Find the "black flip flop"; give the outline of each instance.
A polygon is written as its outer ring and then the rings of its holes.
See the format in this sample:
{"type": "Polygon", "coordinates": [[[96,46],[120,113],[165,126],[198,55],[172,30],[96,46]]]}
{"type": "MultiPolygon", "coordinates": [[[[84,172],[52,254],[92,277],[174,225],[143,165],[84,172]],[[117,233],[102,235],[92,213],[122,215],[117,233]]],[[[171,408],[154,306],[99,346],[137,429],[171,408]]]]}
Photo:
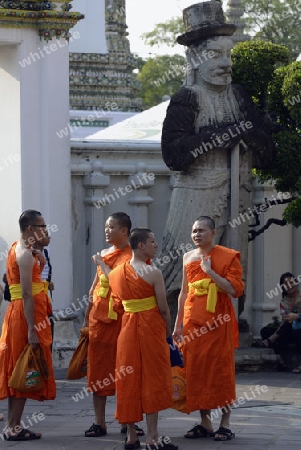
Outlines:
{"type": "Polygon", "coordinates": [[[209,437],[214,437],[215,432],[207,430],[206,428],[199,424],[197,424],[183,436],[188,439],[206,438],[209,437]],[[188,433],[193,433],[189,435],[188,433]]]}
{"type": "Polygon", "coordinates": [[[217,441],[225,441],[230,440],[235,437],[235,433],[234,433],[229,429],[224,427],[220,427],[214,434],[214,440],[217,441]],[[225,437],[224,439],[219,437],[220,438],[216,437],[217,434],[221,435],[225,437]]]}
{"type": "Polygon", "coordinates": [[[107,430],[103,428],[99,425],[93,423],[91,427],[87,430],[85,432],[85,437],[99,437],[103,436],[107,434],[107,430]],[[95,434],[90,434],[90,433],[94,433],[95,434]]]}
{"type": "Polygon", "coordinates": [[[4,439],[7,441],[26,441],[40,439],[41,437],[41,435],[37,435],[37,434],[32,432],[28,429],[22,429],[17,435],[11,436],[7,436],[4,431],[3,433],[4,439]]]}

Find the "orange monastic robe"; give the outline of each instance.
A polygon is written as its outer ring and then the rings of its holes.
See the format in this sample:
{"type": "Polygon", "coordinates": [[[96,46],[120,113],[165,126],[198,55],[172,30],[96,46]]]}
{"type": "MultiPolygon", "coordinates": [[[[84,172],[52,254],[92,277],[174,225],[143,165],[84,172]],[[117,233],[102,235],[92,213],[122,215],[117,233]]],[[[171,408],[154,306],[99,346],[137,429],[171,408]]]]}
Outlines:
{"type": "MultiPolygon", "coordinates": [[[[184,307],[184,328],[183,332],[184,348],[184,365],[186,369],[187,387],[187,397],[186,404],[188,413],[197,410],[213,409],[224,406],[234,401],[236,397],[235,390],[235,371],[234,348],[238,346],[238,327],[231,299],[228,294],[218,291],[217,296],[217,302],[214,313],[206,311],[207,295],[196,295],[196,289],[190,286],[184,307]]],[[[212,268],[216,273],[230,281],[236,291],[236,298],[243,294],[242,270],[239,252],[217,245],[210,251],[212,268]]],[[[194,261],[186,265],[188,284],[210,277],[201,270],[200,261],[194,261]]]]}
{"type": "MultiPolygon", "coordinates": [[[[117,340],[121,326],[121,316],[117,314],[117,321],[108,317],[110,297],[111,297],[111,291],[109,287],[105,288],[101,286],[100,276],[103,274],[98,266],[98,270],[99,281],[96,286],[93,293],[93,304],[89,316],[89,334],[88,357],[88,368],[87,373],[88,387],[99,396],[111,396],[115,395],[115,385],[114,380],[116,357],[117,340]],[[105,386],[102,382],[106,379],[105,386]]],[[[103,261],[112,269],[120,264],[131,259],[132,253],[129,245],[122,249],[119,249],[103,257],[103,261]]]]}
{"type": "MultiPolygon", "coordinates": [[[[173,402],[172,395],[172,383],[170,357],[170,353],[166,338],[166,326],[157,306],[140,312],[124,312],[122,320],[122,326],[117,345],[116,374],[117,405],[116,413],[119,423],[129,423],[138,422],[143,419],[143,413],[153,413],[171,407],[173,402]]],[[[139,276],[128,262],[119,266],[110,273],[109,277],[114,299],[118,304],[127,300],[133,300],[143,306],[143,299],[154,296],[154,288],[139,276]]]]}
{"type": "MultiPolygon", "coordinates": [[[[17,391],[8,387],[8,382],[10,378],[14,367],[20,355],[28,342],[28,330],[27,323],[25,318],[22,298],[10,302],[5,314],[0,341],[0,400],[9,397],[24,398],[28,398],[41,401],[54,399],[56,395],[56,388],[52,364],[52,357],[50,347],[52,342],[51,329],[48,317],[51,311],[51,307],[47,294],[44,291],[34,296],[34,314],[37,334],[44,353],[49,371],[49,378],[45,382],[45,387],[41,391],[25,393],[17,391]]],[[[17,243],[14,243],[11,248],[8,254],[7,265],[7,277],[9,285],[20,283],[20,278],[19,267],[16,260],[15,247],[17,243]]],[[[32,282],[42,283],[39,264],[37,258],[32,273],[32,282]]]]}

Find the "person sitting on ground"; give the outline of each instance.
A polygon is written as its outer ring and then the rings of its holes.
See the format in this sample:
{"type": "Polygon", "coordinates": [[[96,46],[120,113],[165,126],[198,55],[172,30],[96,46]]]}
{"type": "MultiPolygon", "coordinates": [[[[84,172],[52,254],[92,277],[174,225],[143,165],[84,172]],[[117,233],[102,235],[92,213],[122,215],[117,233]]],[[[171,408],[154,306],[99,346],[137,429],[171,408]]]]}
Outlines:
{"type": "MultiPolygon", "coordinates": [[[[280,276],[280,284],[282,291],[282,299],[280,303],[280,313],[282,317],[282,322],[278,329],[269,337],[261,341],[261,346],[264,347],[286,346],[290,343],[294,343],[297,351],[301,356],[301,294],[297,287],[296,277],[290,272],[286,272],[280,276]]],[[[294,368],[292,373],[301,373],[301,366],[294,368]]]]}

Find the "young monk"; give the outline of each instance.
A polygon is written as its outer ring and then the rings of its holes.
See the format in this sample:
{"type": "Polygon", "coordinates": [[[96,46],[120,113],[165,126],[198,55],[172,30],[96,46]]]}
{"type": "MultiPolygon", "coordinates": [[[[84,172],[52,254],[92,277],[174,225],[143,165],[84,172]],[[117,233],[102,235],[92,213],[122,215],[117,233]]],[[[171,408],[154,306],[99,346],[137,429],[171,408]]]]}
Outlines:
{"type": "Polygon", "coordinates": [[[235,371],[234,348],[238,346],[238,326],[230,296],[236,298],[243,294],[242,270],[239,253],[234,250],[214,244],[215,226],[213,219],[207,216],[201,216],[193,223],[191,236],[196,248],[183,256],[183,275],[182,286],[178,301],[178,311],[173,336],[175,340],[184,340],[184,366],[186,370],[187,394],[186,406],[188,413],[200,409],[201,422],[188,431],[185,437],[190,438],[214,437],[218,441],[231,440],[235,435],[230,429],[230,420],[231,404],[236,399],[235,388],[235,371]],[[222,411],[219,429],[214,434],[209,410],[218,408],[222,411]]]}
{"type": "Polygon", "coordinates": [[[172,406],[172,390],[170,354],[166,339],[170,334],[170,314],[166,299],[164,281],[161,273],[158,269],[147,264],[147,261],[155,256],[158,246],[153,233],[148,228],[135,228],[130,235],[130,244],[133,254],[131,260],[120,265],[109,274],[110,284],[118,312],[123,314],[121,331],[117,343],[116,376],[117,403],[116,416],[119,422],[128,424],[128,431],[124,449],[129,450],[140,448],[140,444],[134,426],[134,421],[141,421],[144,413],[146,414],[147,430],[146,449],[156,449],[175,450],[179,448],[167,437],[159,437],[158,430],[158,411],[168,408],[172,406]]]}
{"type": "MultiPolygon", "coordinates": [[[[89,292],[89,297],[93,298],[93,302],[88,303],[83,326],[89,328],[88,363],[88,371],[87,376],[88,386],[93,393],[93,403],[95,414],[95,421],[89,429],[85,431],[85,437],[98,437],[106,435],[107,431],[105,421],[105,413],[107,396],[115,396],[115,382],[114,384],[117,339],[120,331],[121,323],[121,317],[116,314],[112,309],[113,303],[111,299],[111,291],[107,275],[111,269],[126,261],[130,260],[132,253],[128,241],[131,225],[130,217],[126,214],[122,212],[118,212],[111,215],[107,220],[105,224],[105,234],[106,242],[112,245],[91,258],[98,265],[94,280],[89,292]],[[110,381],[104,385],[105,379],[110,381]]],[[[143,430],[135,426],[140,435],[144,435],[143,430]]]]}
{"type": "Polygon", "coordinates": [[[51,312],[51,307],[44,289],[44,284],[41,279],[41,272],[39,263],[44,266],[45,261],[43,256],[36,249],[33,253],[33,245],[45,237],[46,224],[40,212],[33,210],[24,211],[19,219],[20,233],[20,240],[14,243],[9,250],[6,269],[6,273],[11,295],[11,300],[5,314],[0,343],[0,399],[8,398],[8,409],[7,424],[3,431],[4,439],[8,441],[27,441],[41,438],[41,433],[35,433],[24,427],[21,419],[27,398],[41,401],[54,399],[56,394],[56,388],[53,371],[50,345],[52,341],[50,324],[45,320],[51,312]],[[49,372],[49,376],[45,383],[45,387],[39,391],[33,392],[20,392],[8,387],[8,383],[11,377],[15,364],[28,342],[34,350],[39,345],[43,349],[49,372]],[[42,323],[43,327],[38,326],[42,323]]]}

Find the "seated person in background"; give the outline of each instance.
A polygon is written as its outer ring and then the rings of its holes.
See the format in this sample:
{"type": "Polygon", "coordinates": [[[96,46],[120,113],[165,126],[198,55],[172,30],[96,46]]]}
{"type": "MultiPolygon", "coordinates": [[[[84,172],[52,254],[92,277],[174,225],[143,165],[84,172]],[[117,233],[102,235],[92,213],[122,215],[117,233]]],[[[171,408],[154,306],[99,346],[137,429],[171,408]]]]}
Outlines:
{"type": "MultiPolygon", "coordinates": [[[[261,344],[262,347],[273,347],[287,345],[290,343],[294,343],[298,354],[301,355],[301,294],[297,287],[297,281],[293,274],[286,272],[280,276],[280,284],[282,291],[282,299],[280,303],[280,313],[282,317],[282,322],[278,329],[269,337],[263,340],[261,344]]],[[[293,373],[301,373],[301,365],[293,369],[293,373]]]]}

